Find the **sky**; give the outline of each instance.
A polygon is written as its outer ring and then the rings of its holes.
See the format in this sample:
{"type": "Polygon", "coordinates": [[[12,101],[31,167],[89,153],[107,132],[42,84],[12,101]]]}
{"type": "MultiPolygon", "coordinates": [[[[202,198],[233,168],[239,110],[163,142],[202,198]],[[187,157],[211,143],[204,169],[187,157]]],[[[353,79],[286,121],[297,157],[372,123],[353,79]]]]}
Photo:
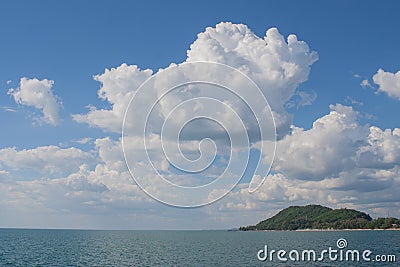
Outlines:
{"type": "MultiPolygon", "coordinates": [[[[233,3],[226,1],[1,1],[0,6],[0,122],[0,227],[120,229],[221,229],[253,224],[291,205],[320,204],[335,208],[353,208],[369,213],[372,217],[389,216],[400,217],[400,200],[398,192],[400,184],[400,56],[398,49],[399,38],[396,30],[400,25],[397,13],[400,4],[396,1],[250,1],[233,3]],[[132,119],[138,120],[160,89],[143,91],[143,98],[131,107],[129,102],[146,80],[159,77],[178,64],[209,60],[239,70],[256,83],[272,109],[264,114],[274,117],[277,134],[275,155],[260,152],[259,144],[271,148],[273,139],[257,137],[258,126],[247,110],[230,95],[215,93],[215,97],[237,109],[242,122],[236,123],[226,107],[207,106],[207,114],[223,114],[218,117],[236,137],[242,124],[251,136],[251,156],[247,163],[253,169],[259,159],[261,172],[243,178],[233,190],[221,199],[212,198],[211,204],[195,208],[181,208],[161,203],[164,198],[181,203],[178,195],[170,194],[154,181],[151,169],[166,175],[174,183],[185,186],[198,186],[219,177],[228,165],[227,151],[232,147],[219,125],[205,122],[189,126],[182,131],[182,151],[192,160],[199,156],[199,139],[211,137],[218,148],[216,160],[207,171],[198,175],[184,175],[171,166],[160,150],[154,149],[161,141],[160,127],[170,112],[182,102],[201,93],[216,92],[207,88],[184,88],[160,102],[154,111],[147,138],[151,149],[144,154],[141,137],[136,132],[136,124],[124,132],[128,145],[123,143],[123,121],[128,105],[132,110],[132,119]],[[250,179],[263,185],[252,193],[248,191],[250,179]],[[141,188],[156,194],[161,202],[150,197],[141,188]],[[132,179],[133,169],[144,184],[132,179]],[[141,165],[148,157],[152,160],[152,165],[141,165]],[[131,160],[125,163],[123,148],[131,160]]],[[[170,120],[173,126],[182,127],[186,119],[196,115],[195,109],[182,106],[183,110],[170,120]]],[[[192,75],[181,70],[159,80],[164,83],[185,81],[192,75]]],[[[239,143],[231,157],[241,163],[247,145],[239,143]]],[[[241,173],[237,168],[228,173],[231,178],[241,173]]],[[[165,136],[165,147],[171,143],[172,136],[165,136]]],[[[216,71],[212,77],[223,77],[227,74],[216,71]]],[[[214,148],[205,146],[205,153],[214,148]]]]}

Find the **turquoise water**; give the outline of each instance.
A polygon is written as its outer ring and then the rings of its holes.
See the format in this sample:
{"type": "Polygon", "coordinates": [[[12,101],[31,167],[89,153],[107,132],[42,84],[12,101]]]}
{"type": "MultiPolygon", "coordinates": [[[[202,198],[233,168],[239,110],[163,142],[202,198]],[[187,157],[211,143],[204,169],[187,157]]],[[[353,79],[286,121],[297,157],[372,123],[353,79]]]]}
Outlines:
{"type": "Polygon", "coordinates": [[[400,231],[344,231],[322,232],[239,232],[217,231],[108,231],[86,230],[38,230],[0,229],[0,266],[400,266],[400,231]],[[292,261],[280,262],[275,255],[273,261],[267,260],[263,262],[257,259],[257,252],[267,244],[269,250],[284,250],[288,252],[292,250],[314,250],[318,253],[324,249],[338,249],[336,243],[339,238],[345,238],[347,242],[347,247],[343,249],[372,250],[371,259],[376,255],[396,255],[396,262],[385,263],[379,262],[331,261],[327,260],[319,262],[302,261],[296,262],[292,261]]]}

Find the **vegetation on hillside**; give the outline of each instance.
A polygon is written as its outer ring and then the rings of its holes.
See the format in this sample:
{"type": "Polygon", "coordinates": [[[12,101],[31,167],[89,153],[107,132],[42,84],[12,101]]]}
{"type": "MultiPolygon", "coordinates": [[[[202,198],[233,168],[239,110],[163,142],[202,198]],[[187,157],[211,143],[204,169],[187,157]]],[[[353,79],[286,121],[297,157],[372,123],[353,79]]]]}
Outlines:
{"type": "Polygon", "coordinates": [[[373,219],[366,213],[351,209],[333,209],[319,205],[308,205],[306,206],[291,206],[281,211],[273,217],[262,221],[257,224],[239,228],[239,230],[245,231],[250,230],[289,230],[312,229],[379,229],[400,228],[400,220],[395,218],[383,218],[373,219]]]}

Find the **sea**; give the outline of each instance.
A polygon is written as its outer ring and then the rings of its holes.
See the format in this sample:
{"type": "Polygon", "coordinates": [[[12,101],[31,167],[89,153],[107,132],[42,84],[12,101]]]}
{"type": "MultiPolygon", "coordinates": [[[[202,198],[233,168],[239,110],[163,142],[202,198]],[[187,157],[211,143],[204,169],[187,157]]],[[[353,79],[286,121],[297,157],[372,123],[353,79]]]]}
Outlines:
{"type": "Polygon", "coordinates": [[[0,229],[0,266],[183,266],[400,266],[400,231],[359,230],[355,231],[265,231],[229,231],[225,230],[181,231],[79,230],[47,230],[25,229],[0,229]]]}

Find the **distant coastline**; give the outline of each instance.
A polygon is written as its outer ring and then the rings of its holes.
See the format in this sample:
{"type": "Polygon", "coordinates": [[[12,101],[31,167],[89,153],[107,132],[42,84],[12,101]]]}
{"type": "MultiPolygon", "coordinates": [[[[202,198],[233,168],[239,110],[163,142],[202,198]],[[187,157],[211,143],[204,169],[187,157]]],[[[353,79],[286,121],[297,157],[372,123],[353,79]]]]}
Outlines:
{"type": "Polygon", "coordinates": [[[392,217],[388,218],[381,218],[373,219],[366,213],[352,209],[333,209],[319,205],[308,205],[306,206],[292,206],[280,211],[279,213],[272,217],[260,222],[255,225],[243,226],[237,229],[240,231],[293,231],[306,232],[329,231],[351,231],[374,230],[400,230],[400,220],[392,217]]]}
{"type": "MultiPolygon", "coordinates": [[[[331,232],[340,231],[394,231],[392,230],[396,231],[400,230],[400,228],[393,228],[381,229],[375,228],[371,229],[365,228],[356,228],[354,229],[301,229],[295,230],[293,231],[302,232],[318,232],[322,231],[325,232],[333,231],[331,232]]],[[[271,230],[264,230],[267,231],[271,231],[271,230]]]]}
{"type": "MultiPolygon", "coordinates": [[[[359,228],[361,229],[307,229],[287,230],[245,230],[245,231],[262,232],[307,232],[333,232],[352,231],[400,231],[400,228],[396,228],[380,229],[365,229],[359,228]]],[[[244,231],[239,229],[235,231],[244,231]]],[[[231,231],[233,230],[229,230],[227,231],[231,231]]]]}

